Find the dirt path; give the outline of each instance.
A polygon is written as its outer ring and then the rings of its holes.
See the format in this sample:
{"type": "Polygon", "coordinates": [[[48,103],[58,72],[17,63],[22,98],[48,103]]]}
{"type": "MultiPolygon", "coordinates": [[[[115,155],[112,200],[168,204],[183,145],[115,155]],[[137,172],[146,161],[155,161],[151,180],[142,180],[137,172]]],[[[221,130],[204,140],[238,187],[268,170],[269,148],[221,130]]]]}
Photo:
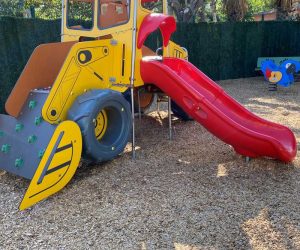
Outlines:
{"type": "MultiPolygon", "coordinates": [[[[167,119],[159,120],[157,113],[153,112],[137,124],[137,143],[139,148],[135,162],[131,160],[129,149],[123,155],[111,162],[96,166],[84,166],[80,168],[72,182],[60,193],[24,212],[18,212],[17,207],[29,182],[8,174],[0,176],[0,249],[7,249],[134,249],[178,249],[182,250],[211,249],[300,249],[300,154],[292,164],[286,165],[272,160],[256,159],[247,164],[241,156],[236,155],[230,147],[217,139],[195,122],[175,122],[175,141],[168,141],[167,119]]],[[[300,135],[300,82],[289,89],[280,89],[275,93],[270,93],[261,78],[253,78],[219,82],[226,91],[251,110],[267,119],[287,125],[296,133],[299,149],[300,135]]],[[[167,114],[162,112],[163,117],[167,114]]]]}

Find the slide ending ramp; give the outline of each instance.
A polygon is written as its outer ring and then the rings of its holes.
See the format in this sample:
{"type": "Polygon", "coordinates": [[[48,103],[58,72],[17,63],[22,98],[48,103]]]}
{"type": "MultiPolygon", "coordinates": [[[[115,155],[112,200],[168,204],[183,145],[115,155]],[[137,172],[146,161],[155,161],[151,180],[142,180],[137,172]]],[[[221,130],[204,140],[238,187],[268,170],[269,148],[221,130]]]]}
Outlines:
{"type": "Polygon", "coordinates": [[[221,87],[190,63],[184,60],[175,58],[165,58],[162,60],[146,57],[141,62],[141,74],[144,82],[154,84],[173,99],[180,107],[209,131],[220,139],[233,147],[238,154],[254,158],[259,157],[268,157],[286,162],[290,162],[295,158],[297,151],[297,145],[295,137],[291,130],[286,127],[263,119],[250,112],[226,93],[221,87]]]}

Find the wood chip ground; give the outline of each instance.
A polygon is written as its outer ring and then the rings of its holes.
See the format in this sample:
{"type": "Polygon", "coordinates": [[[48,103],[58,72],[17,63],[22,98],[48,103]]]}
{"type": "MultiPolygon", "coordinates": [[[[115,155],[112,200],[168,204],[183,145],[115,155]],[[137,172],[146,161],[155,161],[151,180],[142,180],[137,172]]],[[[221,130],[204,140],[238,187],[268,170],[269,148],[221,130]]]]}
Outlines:
{"type": "MultiPolygon", "coordinates": [[[[23,212],[19,212],[17,208],[28,185],[28,181],[9,174],[0,174],[0,249],[167,249],[186,250],[209,249],[300,249],[300,155],[290,164],[284,164],[277,161],[265,159],[254,159],[247,163],[228,146],[210,134],[200,125],[195,122],[174,122],[175,137],[173,141],[168,141],[168,130],[166,112],[162,111],[159,115],[154,111],[137,123],[137,159],[132,161],[129,145],[124,154],[113,161],[96,166],[83,164],[72,181],[63,191],[52,197],[23,212]]],[[[300,83],[296,83],[290,88],[279,88],[277,92],[269,92],[267,84],[259,77],[255,78],[221,81],[220,85],[247,108],[266,119],[286,125],[292,129],[297,138],[299,150],[300,134],[300,83]]]]}

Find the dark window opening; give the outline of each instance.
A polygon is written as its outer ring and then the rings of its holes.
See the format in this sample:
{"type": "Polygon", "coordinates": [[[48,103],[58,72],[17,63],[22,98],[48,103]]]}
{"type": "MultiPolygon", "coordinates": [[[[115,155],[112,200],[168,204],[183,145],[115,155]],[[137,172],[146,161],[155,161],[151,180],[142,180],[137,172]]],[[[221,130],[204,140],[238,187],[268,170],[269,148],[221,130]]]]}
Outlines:
{"type": "Polygon", "coordinates": [[[144,8],[152,12],[157,13],[163,13],[163,1],[161,0],[142,0],[141,3],[143,8],[144,8]]]}
{"type": "Polygon", "coordinates": [[[67,24],[68,28],[72,29],[85,30],[90,30],[92,29],[94,25],[93,18],[94,10],[93,12],[94,4],[94,0],[68,0],[67,13],[67,24]]]}

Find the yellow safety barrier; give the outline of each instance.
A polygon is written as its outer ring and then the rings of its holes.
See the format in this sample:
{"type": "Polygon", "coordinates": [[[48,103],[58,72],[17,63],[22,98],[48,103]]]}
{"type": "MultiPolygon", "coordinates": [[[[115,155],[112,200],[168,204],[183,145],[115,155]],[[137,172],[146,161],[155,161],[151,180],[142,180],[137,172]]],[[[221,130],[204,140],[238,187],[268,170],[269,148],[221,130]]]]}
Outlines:
{"type": "Polygon", "coordinates": [[[82,147],[82,139],[79,127],[75,122],[67,121],[58,125],[58,126],[53,135],[42,159],[31,182],[29,187],[20,205],[19,209],[22,210],[28,208],[38,202],[59,191],[67,185],[74,175],[80,162],[82,147]]]}

